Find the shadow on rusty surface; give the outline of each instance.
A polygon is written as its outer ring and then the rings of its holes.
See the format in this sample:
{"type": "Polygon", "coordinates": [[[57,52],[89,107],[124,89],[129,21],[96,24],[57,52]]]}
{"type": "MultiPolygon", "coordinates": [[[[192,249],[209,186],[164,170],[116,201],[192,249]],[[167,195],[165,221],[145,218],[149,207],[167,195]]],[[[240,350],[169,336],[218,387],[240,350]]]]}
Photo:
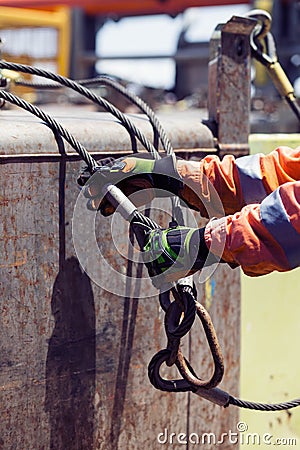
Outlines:
{"type": "Polygon", "coordinates": [[[95,320],[94,299],[90,281],[86,274],[82,273],[78,261],[73,257],[66,260],[62,271],[60,271],[55,280],[51,302],[52,313],[55,319],[55,326],[49,342],[46,364],[46,386],[45,409],[49,415],[50,429],[50,448],[57,450],[93,449],[95,377],[95,320]]]}
{"type": "MultiPolygon", "coordinates": [[[[55,320],[55,326],[49,340],[46,364],[46,381],[45,410],[49,414],[50,436],[50,448],[57,450],[93,449],[94,429],[95,361],[96,363],[95,317],[94,298],[91,283],[87,275],[82,272],[78,260],[74,257],[66,259],[65,244],[65,190],[66,160],[62,157],[59,170],[59,272],[55,280],[51,300],[51,310],[55,320]]],[[[65,154],[62,138],[56,138],[60,154],[65,154]]]]}
{"type": "Polygon", "coordinates": [[[140,291],[140,281],[135,286],[133,299],[130,297],[131,287],[131,278],[133,275],[133,269],[136,265],[136,277],[139,278],[142,276],[143,265],[133,263],[132,258],[134,239],[133,231],[130,229],[129,238],[131,244],[128,248],[128,253],[126,291],[124,302],[122,329],[120,344],[120,350],[117,375],[116,380],[112,415],[113,419],[110,431],[110,445],[112,450],[118,447],[118,443],[121,432],[122,423],[124,408],[126,397],[126,391],[131,358],[133,350],[133,343],[138,307],[138,299],[140,291]]]}

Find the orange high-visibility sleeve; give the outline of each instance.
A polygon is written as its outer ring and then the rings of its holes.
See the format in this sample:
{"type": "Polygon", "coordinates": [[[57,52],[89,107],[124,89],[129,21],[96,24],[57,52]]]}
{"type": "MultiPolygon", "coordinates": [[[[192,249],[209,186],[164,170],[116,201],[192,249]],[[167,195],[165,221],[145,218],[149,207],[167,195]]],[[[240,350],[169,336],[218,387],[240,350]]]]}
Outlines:
{"type": "Polygon", "coordinates": [[[226,214],[232,214],[238,211],[245,205],[261,203],[264,198],[283,183],[300,180],[300,147],[294,150],[288,147],[280,147],[267,155],[261,154],[250,155],[234,159],[233,155],[227,155],[221,160],[216,156],[208,156],[198,162],[178,160],[177,167],[179,173],[183,180],[184,185],[180,196],[192,207],[200,211],[203,216],[207,217],[213,215],[220,217],[226,214]]]}
{"type": "Polygon", "coordinates": [[[257,276],[269,273],[273,271],[287,271],[300,266],[300,180],[283,184],[270,194],[259,204],[246,205],[239,213],[218,219],[210,221],[206,227],[205,234],[206,243],[212,252],[220,256],[227,262],[233,266],[240,266],[247,275],[257,276]]]}

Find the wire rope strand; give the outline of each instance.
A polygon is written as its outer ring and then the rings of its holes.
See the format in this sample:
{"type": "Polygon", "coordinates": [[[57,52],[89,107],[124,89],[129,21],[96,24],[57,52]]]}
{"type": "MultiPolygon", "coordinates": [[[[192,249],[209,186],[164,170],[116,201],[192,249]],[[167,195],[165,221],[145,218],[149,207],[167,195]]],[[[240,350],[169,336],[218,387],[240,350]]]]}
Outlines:
{"type": "Polygon", "coordinates": [[[98,83],[102,83],[111,87],[128,99],[137,106],[147,115],[153,127],[154,131],[156,130],[158,133],[164,149],[168,155],[173,153],[173,148],[171,142],[168,137],[160,121],[154,111],[149,106],[145,101],[135,94],[131,92],[120,83],[107,76],[103,75],[89,80],[78,80],[79,84],[84,85],[89,85],[98,83]]]}
{"type": "Polygon", "coordinates": [[[154,159],[158,159],[159,155],[156,149],[146,137],[135,125],[129,118],[113,105],[102,97],[98,96],[88,89],[74,81],[62,76],[46,70],[31,66],[15,63],[7,62],[3,60],[0,60],[0,68],[7,69],[39,76],[50,79],[74,90],[104,108],[118,119],[127,129],[129,131],[137,137],[141,143],[152,155],[154,159]]]}
{"type": "MultiPolygon", "coordinates": [[[[160,121],[155,113],[149,105],[141,98],[137,95],[131,92],[120,83],[108,76],[101,75],[90,79],[74,80],[79,84],[83,86],[104,85],[110,86],[129,100],[137,106],[138,106],[140,110],[146,114],[149,119],[152,126],[153,126],[154,132],[157,132],[160,138],[163,147],[167,154],[169,155],[173,153],[173,148],[171,142],[166,133],[160,121]]],[[[59,84],[50,84],[36,83],[25,80],[16,80],[14,84],[30,87],[37,89],[61,89],[63,85],[59,84]]]]}
{"type": "Polygon", "coordinates": [[[266,403],[261,403],[246,401],[236,398],[232,396],[229,396],[229,401],[227,406],[232,405],[242,408],[243,408],[260,411],[278,411],[285,410],[293,408],[300,406],[300,399],[297,399],[285,402],[272,404],[266,403]]]}
{"type": "Polygon", "coordinates": [[[75,137],[71,135],[67,129],[66,129],[53,118],[39,108],[16,96],[4,90],[0,90],[0,97],[9,102],[23,109],[39,118],[49,125],[51,129],[59,134],[76,150],[81,157],[86,163],[90,171],[93,173],[97,165],[96,161],[92,157],[85,148],[75,137]]]}

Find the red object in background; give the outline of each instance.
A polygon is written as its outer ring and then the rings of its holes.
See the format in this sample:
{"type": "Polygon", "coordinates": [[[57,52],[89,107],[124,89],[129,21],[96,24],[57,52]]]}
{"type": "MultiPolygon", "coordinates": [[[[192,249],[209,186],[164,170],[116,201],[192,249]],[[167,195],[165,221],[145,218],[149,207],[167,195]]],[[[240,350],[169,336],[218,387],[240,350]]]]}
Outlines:
{"type": "Polygon", "coordinates": [[[186,8],[196,6],[211,6],[224,5],[245,4],[250,3],[250,1],[242,0],[211,0],[209,1],[201,0],[117,0],[38,0],[0,0],[0,6],[4,6],[34,8],[39,8],[46,9],[55,6],[64,5],[72,7],[81,7],[88,13],[104,15],[108,15],[112,13],[122,16],[123,15],[137,15],[162,13],[175,14],[184,11],[186,8]]]}

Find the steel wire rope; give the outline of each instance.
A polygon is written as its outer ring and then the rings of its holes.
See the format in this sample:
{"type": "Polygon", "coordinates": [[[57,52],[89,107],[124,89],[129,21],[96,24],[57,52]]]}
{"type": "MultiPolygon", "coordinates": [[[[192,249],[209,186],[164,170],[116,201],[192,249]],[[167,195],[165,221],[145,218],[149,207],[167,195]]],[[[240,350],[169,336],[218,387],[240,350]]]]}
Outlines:
{"type": "MultiPolygon", "coordinates": [[[[149,119],[154,131],[158,133],[160,139],[163,147],[167,154],[172,154],[173,150],[172,144],[165,131],[159,119],[150,106],[140,97],[129,90],[120,83],[107,75],[102,75],[89,79],[73,80],[82,86],[105,85],[110,86],[140,108],[140,110],[146,114],[149,119]]],[[[50,83],[52,84],[37,83],[25,80],[15,80],[16,85],[31,87],[37,89],[61,89],[63,85],[50,83]]]]}
{"type": "MultiPolygon", "coordinates": [[[[0,68],[33,74],[50,79],[56,82],[72,89],[104,107],[118,118],[123,123],[139,138],[140,142],[144,144],[145,148],[151,153],[154,159],[159,159],[160,155],[154,146],[147,140],[144,142],[145,137],[125,115],[111,104],[101,97],[95,95],[90,90],[86,89],[79,83],[46,70],[20,64],[8,62],[0,60],[0,68]]],[[[124,95],[139,107],[149,118],[154,130],[156,129],[166,152],[169,156],[174,153],[172,145],[168,137],[157,116],[154,112],[144,101],[134,94],[131,93],[121,85],[108,77],[102,76],[102,80],[124,95]]],[[[182,226],[184,221],[182,213],[180,210],[180,204],[179,199],[173,197],[172,200],[174,217],[182,226]]],[[[81,82],[86,84],[99,82],[100,77],[89,80],[81,80],[81,82]]]]}
{"type": "Polygon", "coordinates": [[[135,135],[148,152],[149,151],[154,159],[158,159],[159,157],[158,152],[152,144],[140,130],[135,125],[130,119],[117,108],[105,99],[95,94],[90,90],[70,79],[46,70],[31,66],[15,63],[7,62],[3,60],[0,60],[0,68],[35,75],[52,80],[65,86],[70,88],[104,108],[118,119],[131,133],[135,135]]]}
{"type": "Polygon", "coordinates": [[[99,84],[103,84],[111,87],[133,103],[143,112],[147,115],[154,130],[154,132],[157,132],[162,144],[164,149],[168,155],[173,154],[173,148],[171,142],[166,133],[160,121],[157,116],[154,112],[152,108],[141,98],[137,95],[133,93],[127,88],[126,88],[120,83],[107,76],[102,75],[98,77],[87,80],[79,80],[78,83],[85,86],[90,86],[99,84]]]}
{"type": "MultiPolygon", "coordinates": [[[[28,73],[50,79],[76,91],[88,98],[94,102],[101,105],[118,118],[140,141],[151,154],[154,159],[159,159],[160,155],[156,149],[136,127],[129,118],[108,101],[94,94],[89,90],[74,81],[46,70],[22,64],[7,62],[0,59],[0,68],[28,73]]],[[[78,141],[71,144],[74,138],[59,124],[51,117],[38,108],[27,102],[17,97],[13,98],[12,94],[8,94],[12,97],[7,96],[6,99],[11,102],[36,115],[46,122],[50,124],[51,127],[57,131],[61,129],[63,137],[67,136],[67,140],[82,157],[92,171],[96,169],[95,161],[78,141]]],[[[149,218],[138,212],[136,212],[136,218],[147,225],[155,227],[157,224],[149,218]]],[[[151,116],[156,116],[149,106],[147,110],[152,112],[151,116]]],[[[169,151],[173,152],[172,145],[169,151]]],[[[4,92],[0,90],[0,95],[4,92]]],[[[5,94],[1,97],[5,99],[5,94]]],[[[178,202],[173,200],[175,204],[178,202]]],[[[161,123],[160,128],[162,129],[161,123]]],[[[141,101],[142,108],[143,106],[141,101]]]]}
{"type": "Polygon", "coordinates": [[[24,100],[15,95],[8,92],[0,89],[0,97],[9,102],[23,109],[39,118],[47,124],[52,130],[56,132],[64,138],[76,151],[86,163],[90,171],[93,172],[97,166],[97,163],[94,159],[80,142],[66,129],[52,117],[48,114],[43,111],[39,108],[24,100]]]}
{"type": "Polygon", "coordinates": [[[269,412],[274,411],[278,411],[290,409],[300,406],[300,399],[296,399],[285,402],[277,403],[262,403],[247,401],[237,398],[230,395],[229,397],[229,401],[227,406],[231,405],[243,408],[260,411],[267,411],[269,412]]]}
{"type": "MultiPolygon", "coordinates": [[[[64,138],[81,157],[86,163],[92,172],[97,166],[97,162],[89,153],[81,143],[66,129],[52,117],[39,108],[24,100],[15,95],[8,92],[0,89],[0,97],[9,102],[21,108],[34,115],[42,120],[54,131],[64,138]]],[[[139,221],[149,227],[157,228],[158,226],[153,220],[139,212],[137,210],[134,215],[135,219],[139,221]]]]}

